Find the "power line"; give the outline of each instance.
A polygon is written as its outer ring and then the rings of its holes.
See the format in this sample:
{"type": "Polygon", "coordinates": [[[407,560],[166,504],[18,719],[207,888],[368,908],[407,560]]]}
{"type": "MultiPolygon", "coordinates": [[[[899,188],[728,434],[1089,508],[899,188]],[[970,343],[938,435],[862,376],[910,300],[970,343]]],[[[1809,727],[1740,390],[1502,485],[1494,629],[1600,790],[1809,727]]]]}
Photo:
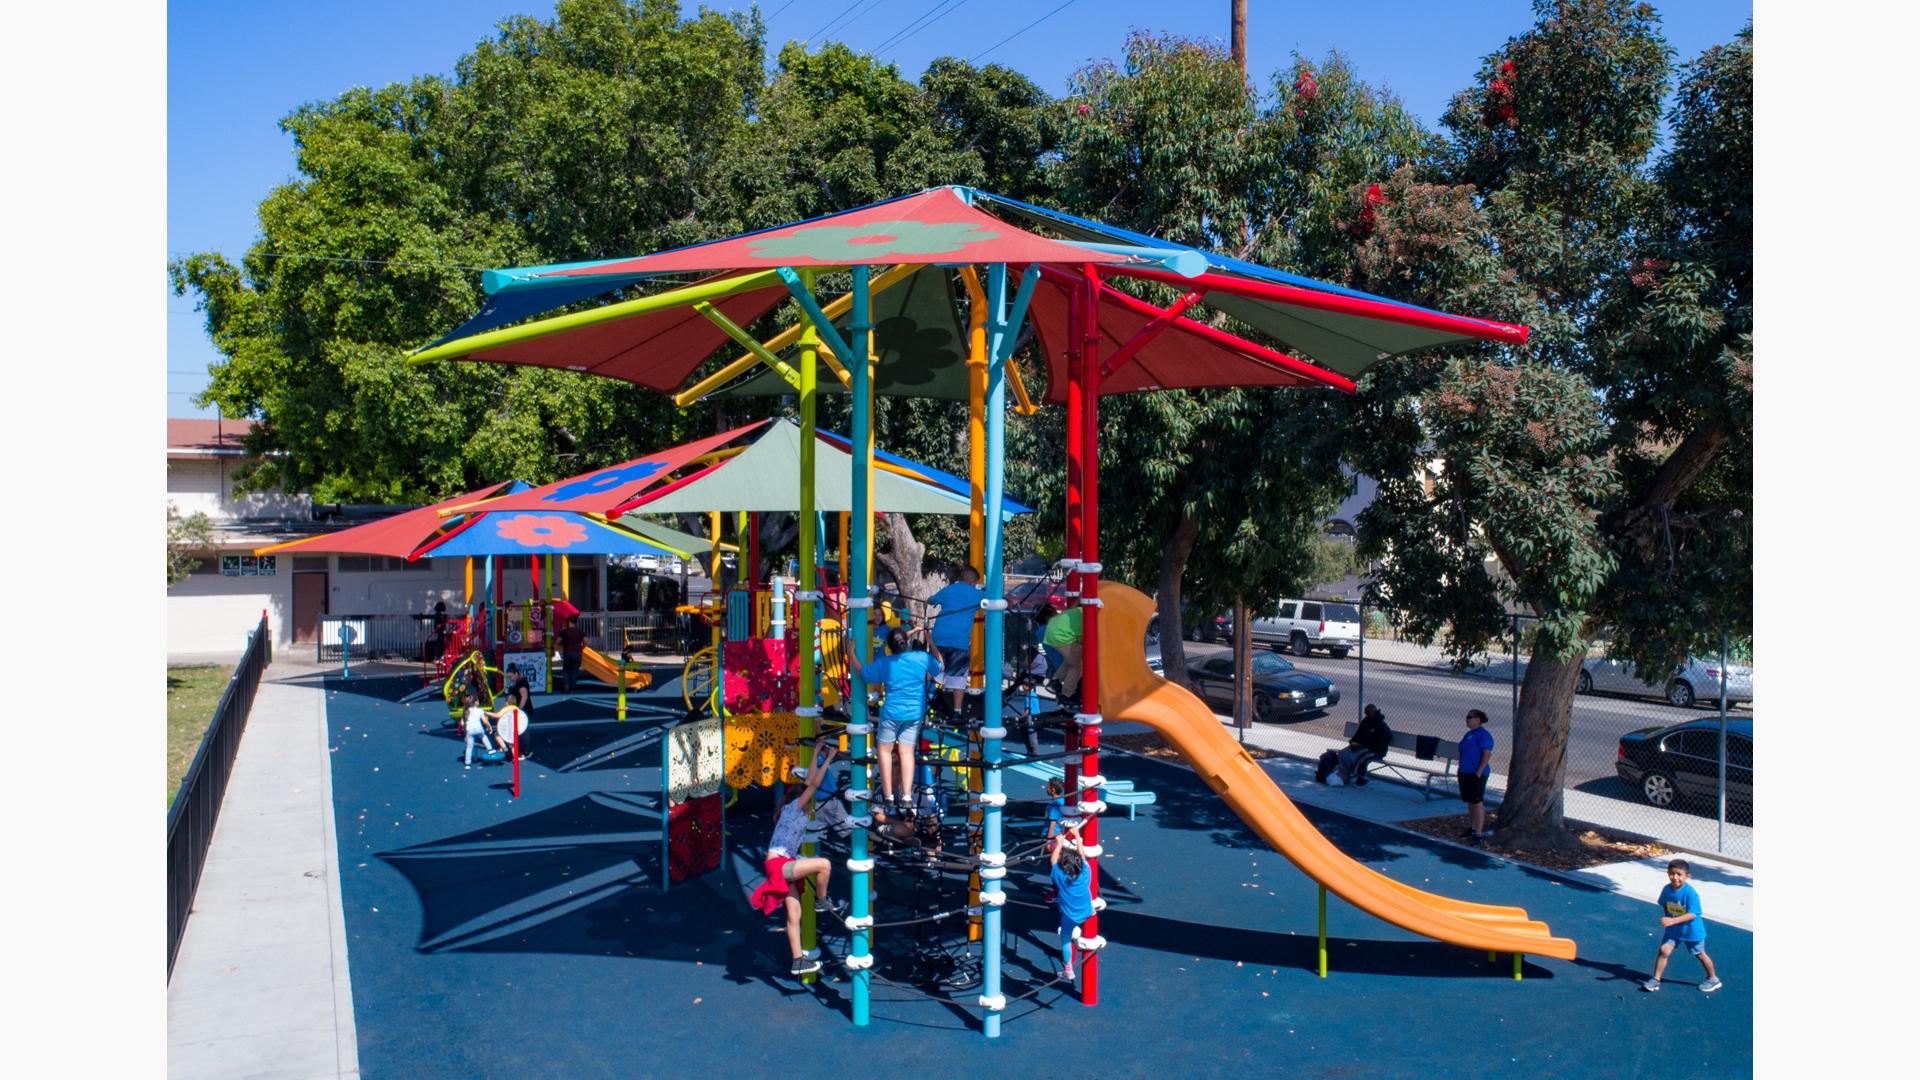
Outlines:
{"type": "Polygon", "coordinates": [[[878,55],[884,50],[903,44],[921,31],[966,4],[969,0],[938,0],[920,17],[911,21],[891,36],[870,50],[871,54],[878,55]]]}
{"type": "Polygon", "coordinates": [[[967,62],[972,63],[989,54],[1032,29],[1067,7],[1072,5],[1077,0],[1065,0],[1063,2],[1043,16],[987,49],[969,58],[967,62]]]}
{"type": "Polygon", "coordinates": [[[766,21],[770,22],[776,18],[795,2],[795,0],[787,0],[781,7],[766,17],[766,21]]]}
{"type": "Polygon", "coordinates": [[[836,24],[853,10],[867,0],[853,0],[849,5],[818,30],[808,36],[807,41],[811,41],[823,35],[827,29],[836,24]]]}

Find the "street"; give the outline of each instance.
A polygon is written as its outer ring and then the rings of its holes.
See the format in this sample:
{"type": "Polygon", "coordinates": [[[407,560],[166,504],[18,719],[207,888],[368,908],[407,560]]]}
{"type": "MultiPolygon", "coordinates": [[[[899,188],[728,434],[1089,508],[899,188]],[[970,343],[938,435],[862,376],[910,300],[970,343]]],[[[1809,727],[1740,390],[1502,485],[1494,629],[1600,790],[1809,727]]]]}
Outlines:
{"type": "MultiPolygon", "coordinates": [[[[1338,687],[1342,701],[1328,712],[1278,721],[1279,726],[1340,737],[1345,724],[1358,721],[1364,703],[1377,704],[1395,732],[1436,735],[1456,742],[1465,731],[1464,714],[1476,706],[1487,714],[1496,743],[1494,772],[1508,772],[1512,737],[1513,687],[1507,680],[1455,675],[1438,670],[1375,661],[1366,664],[1364,701],[1361,695],[1358,653],[1339,660],[1320,655],[1283,657],[1299,669],[1326,677],[1338,687]]],[[[1604,694],[1575,695],[1569,739],[1566,786],[1633,800],[1636,794],[1616,778],[1615,764],[1619,736],[1636,729],[1717,715],[1711,707],[1676,708],[1656,699],[1604,694]]],[[[1186,653],[1190,666],[1229,652],[1227,645],[1185,642],[1186,653]]],[[[1219,713],[1230,714],[1231,700],[1209,701],[1219,713]]],[[[1751,719],[1753,711],[1744,705],[1728,715],[1751,719]]]]}

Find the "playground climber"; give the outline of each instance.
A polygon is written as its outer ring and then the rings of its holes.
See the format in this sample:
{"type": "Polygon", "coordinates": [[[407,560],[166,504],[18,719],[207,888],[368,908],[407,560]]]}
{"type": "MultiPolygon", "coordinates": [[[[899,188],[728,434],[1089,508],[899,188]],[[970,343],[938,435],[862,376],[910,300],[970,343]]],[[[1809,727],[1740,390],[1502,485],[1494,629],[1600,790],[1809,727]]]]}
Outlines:
{"type": "MultiPolygon", "coordinates": [[[[882,798],[888,816],[911,816],[913,803],[914,747],[929,704],[930,688],[941,668],[940,650],[934,645],[929,653],[924,631],[891,630],[887,636],[887,653],[861,668],[862,676],[869,686],[883,684],[886,690],[876,726],[877,760],[882,798]]],[[[848,664],[857,662],[849,652],[848,664]]]]}
{"type": "Polygon", "coordinates": [[[785,927],[791,954],[790,973],[796,977],[820,970],[819,958],[808,956],[801,943],[802,897],[807,882],[814,886],[816,912],[834,912],[839,909],[828,898],[831,870],[831,861],[820,857],[797,858],[814,798],[838,749],[829,743],[818,746],[805,786],[796,789],[776,817],[764,866],[767,880],[754,890],[750,903],[763,915],[770,916],[785,910],[785,927]]]}
{"type": "Polygon", "coordinates": [[[951,583],[934,593],[927,602],[938,611],[932,619],[932,642],[938,649],[943,661],[942,687],[950,691],[955,715],[962,714],[971,665],[970,653],[975,614],[979,613],[984,594],[978,586],[980,576],[977,570],[970,566],[962,569],[959,580],[951,583]]]}
{"type": "Polygon", "coordinates": [[[1063,963],[1069,978],[1073,978],[1074,952],[1073,943],[1081,925],[1093,915],[1091,877],[1080,848],[1080,820],[1070,820],[1065,823],[1065,832],[1052,841],[1050,874],[1056,896],[1063,963]]]}
{"type": "Polygon", "coordinates": [[[1067,808],[1066,785],[1061,778],[1051,778],[1046,781],[1045,789],[1049,799],[1046,805],[1047,824],[1045,838],[1051,842],[1061,831],[1068,818],[1067,808]]]}
{"type": "Polygon", "coordinates": [[[1082,664],[1083,616],[1081,607],[1073,604],[1066,612],[1055,612],[1051,605],[1044,605],[1035,614],[1036,622],[1045,627],[1041,643],[1061,658],[1053,673],[1056,683],[1055,696],[1063,705],[1077,705],[1079,701],[1079,687],[1082,664]]]}

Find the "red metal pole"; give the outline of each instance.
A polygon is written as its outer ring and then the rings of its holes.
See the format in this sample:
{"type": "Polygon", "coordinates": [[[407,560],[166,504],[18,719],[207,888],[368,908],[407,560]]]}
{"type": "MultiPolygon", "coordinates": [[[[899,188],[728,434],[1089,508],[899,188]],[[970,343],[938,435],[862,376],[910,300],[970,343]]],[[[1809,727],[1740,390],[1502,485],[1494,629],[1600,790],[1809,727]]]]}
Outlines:
{"type": "MultiPolygon", "coordinates": [[[[1098,409],[1100,376],[1097,361],[1100,278],[1089,265],[1082,297],[1084,312],[1080,319],[1083,337],[1079,391],[1083,395],[1081,433],[1084,440],[1080,469],[1082,522],[1080,532],[1081,563],[1080,584],[1083,619],[1081,693],[1083,713],[1098,714],[1100,710],[1098,650],[1099,609],[1098,482],[1098,409]]],[[[1098,1003],[1099,950],[1089,954],[1082,969],[1081,1000],[1088,1007],[1098,1003]]],[[[1099,725],[1089,724],[1080,735],[1085,751],[1080,770],[1086,775],[1098,776],[1099,725]]],[[[1099,858],[1096,853],[1086,861],[1091,893],[1096,899],[1096,910],[1083,926],[1083,936],[1098,937],[1099,858]]],[[[1083,817],[1082,840],[1088,851],[1099,851],[1099,816],[1083,817]]],[[[1080,793],[1081,804],[1096,802],[1100,791],[1088,788],[1080,793]]]]}
{"type": "MultiPolygon", "coordinates": [[[[1082,468],[1081,459],[1083,448],[1080,384],[1083,369],[1080,360],[1080,322],[1082,310],[1079,304],[1071,301],[1068,305],[1066,450],[1067,476],[1064,557],[1071,562],[1080,558],[1081,533],[1080,529],[1082,468]]],[[[1062,796],[1071,802],[1075,800],[1081,772],[1077,757],[1063,757],[1065,792],[1062,796]]],[[[1063,726],[1064,749],[1073,750],[1080,746],[1080,729],[1069,710],[1063,726]]],[[[1063,588],[1067,605],[1077,603],[1079,589],[1077,571],[1064,577],[1063,588]]]]}

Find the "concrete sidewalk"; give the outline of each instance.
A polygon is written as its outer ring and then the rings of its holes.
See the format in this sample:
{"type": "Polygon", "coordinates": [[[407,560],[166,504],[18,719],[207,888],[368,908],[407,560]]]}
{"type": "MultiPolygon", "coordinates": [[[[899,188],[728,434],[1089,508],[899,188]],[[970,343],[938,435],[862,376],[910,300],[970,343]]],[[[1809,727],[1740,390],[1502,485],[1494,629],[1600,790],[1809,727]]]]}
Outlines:
{"type": "Polygon", "coordinates": [[[279,660],[267,670],[252,708],[168,989],[169,1075],[178,1078],[334,1078],[359,1076],[336,851],[324,693],[318,668],[279,660]]]}
{"type": "MultiPolygon", "coordinates": [[[[1417,787],[1388,780],[1388,774],[1376,773],[1377,780],[1362,787],[1325,786],[1314,779],[1314,764],[1322,751],[1345,743],[1304,732],[1258,727],[1248,731],[1246,743],[1283,754],[1260,762],[1289,799],[1384,824],[1457,814],[1464,808],[1456,799],[1429,799],[1417,787]]],[[[1688,851],[1686,856],[1709,920],[1752,931],[1754,869],[1733,861],[1688,851]]],[[[1563,875],[1585,883],[1646,900],[1651,907],[1665,883],[1666,857],[1613,863],[1563,875]]],[[[1585,820],[1576,809],[1599,797],[1569,790],[1565,796],[1568,820],[1585,820]]],[[[1673,813],[1645,807],[1647,817],[1634,832],[1660,828],[1658,816],[1673,813]]],[[[1495,774],[1488,783],[1489,804],[1496,804],[1505,787],[1505,777],[1495,774]]],[[[1750,851],[1751,829],[1745,833],[1750,851]]],[[[1662,841],[1678,848],[1684,845],[1662,841]]]]}

